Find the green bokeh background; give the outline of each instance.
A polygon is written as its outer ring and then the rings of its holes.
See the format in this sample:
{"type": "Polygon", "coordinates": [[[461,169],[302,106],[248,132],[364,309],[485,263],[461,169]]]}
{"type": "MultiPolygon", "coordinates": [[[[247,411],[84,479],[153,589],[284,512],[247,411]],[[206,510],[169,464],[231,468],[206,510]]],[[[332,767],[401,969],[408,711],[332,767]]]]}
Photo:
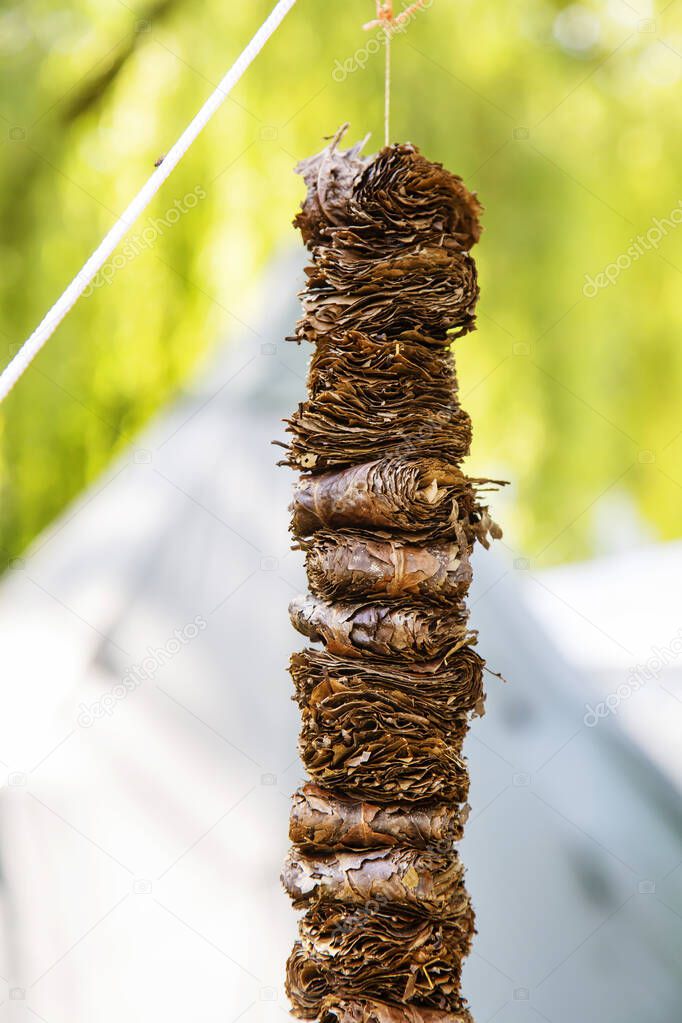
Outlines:
{"type": "MultiPolygon", "coordinates": [[[[456,345],[462,392],[477,429],[471,471],[509,477],[513,484],[497,508],[510,548],[540,566],[680,533],[682,344],[682,231],[671,219],[649,250],[626,266],[630,241],[682,208],[680,100],[682,73],[682,1],[616,0],[571,5],[537,0],[434,0],[394,42],[392,138],[408,139],[464,177],[486,205],[484,238],[477,251],[482,288],[478,331],[456,345]],[[616,282],[585,297],[585,274],[596,276],[622,257],[616,282]]],[[[239,331],[263,270],[276,251],[299,243],[290,222],[303,190],[291,167],[347,119],[353,140],[371,130],[376,148],[382,139],[383,55],[375,34],[360,27],[374,14],[373,0],[302,0],[154,202],[149,217],[166,217],[174,202],[201,187],[206,196],[77,306],[0,411],[0,567],[17,554],[126,446],[152,414],[177,393],[218,343],[239,331]]],[[[0,291],[0,348],[3,364],[42,316],[167,150],[272,6],[271,1],[175,0],[24,0],[0,7],[0,291]]]]}

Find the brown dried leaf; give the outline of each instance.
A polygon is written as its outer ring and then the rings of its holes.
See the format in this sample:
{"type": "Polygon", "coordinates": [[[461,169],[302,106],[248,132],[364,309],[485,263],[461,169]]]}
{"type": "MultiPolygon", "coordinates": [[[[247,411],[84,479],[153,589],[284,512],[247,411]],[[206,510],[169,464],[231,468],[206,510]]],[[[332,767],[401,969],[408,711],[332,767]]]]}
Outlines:
{"type": "Polygon", "coordinates": [[[459,177],[450,173],[439,164],[426,160],[412,144],[404,144],[387,147],[374,157],[359,157],[364,141],[344,153],[338,147],[349,125],[343,125],[320,154],[303,161],[296,169],[304,178],[309,191],[302,210],[294,222],[301,230],[305,242],[310,248],[332,240],[339,248],[362,252],[396,249],[402,250],[418,244],[437,244],[450,249],[469,249],[479,239],[481,230],[478,218],[482,209],[476,196],[468,191],[459,177]]]}
{"type": "Polygon", "coordinates": [[[365,140],[346,151],[339,150],[338,146],[348,127],[347,123],[341,127],[332,138],[329,144],[321,153],[300,162],[295,171],[303,176],[308,192],[301,211],[294,220],[294,225],[300,229],[305,243],[309,245],[319,244],[323,237],[328,237],[330,226],[346,223],[348,198],[370,158],[360,158],[359,153],[364,146],[365,140]]]}
{"type": "Polygon", "coordinates": [[[287,962],[285,984],[286,993],[292,1005],[293,1012],[296,1017],[302,1019],[316,1019],[320,1011],[323,1000],[329,995],[329,985],[328,980],[318,966],[305,952],[300,942],[296,942],[287,962]]]}
{"type": "Polygon", "coordinates": [[[345,999],[333,995],[326,998],[322,1004],[319,1016],[321,1023],[475,1023],[468,1009],[464,1006],[456,1011],[442,1011],[425,1009],[412,1005],[390,1005],[382,1002],[359,999],[345,999]]]}
{"type": "Polygon", "coordinates": [[[397,846],[421,848],[437,846],[440,850],[448,850],[462,835],[469,808],[439,804],[408,809],[397,804],[380,805],[348,799],[309,783],[294,793],[290,819],[289,838],[303,851],[309,853],[324,853],[342,849],[356,850],[397,846]]]}
{"type": "Polygon", "coordinates": [[[308,374],[308,388],[312,397],[328,390],[335,391],[344,388],[350,380],[355,383],[363,400],[371,410],[377,401],[377,392],[381,391],[379,401],[404,401],[407,396],[410,401],[431,400],[435,405],[452,403],[457,384],[454,362],[449,342],[434,338],[419,330],[406,331],[391,340],[381,332],[370,335],[354,328],[342,336],[319,339],[312,357],[308,374]]]}
{"type": "Polygon", "coordinates": [[[316,476],[302,478],[295,486],[292,505],[292,533],[302,538],[324,528],[339,529],[353,528],[372,529],[375,535],[383,536],[400,532],[416,539],[456,538],[460,529],[470,545],[477,539],[489,546],[486,533],[491,528],[487,510],[478,503],[478,490],[493,485],[493,481],[469,479],[457,467],[433,458],[407,458],[391,457],[316,476]]]}
{"type": "MultiPolygon", "coordinates": [[[[412,662],[434,661],[476,642],[476,633],[468,628],[468,611],[462,602],[450,609],[434,614],[432,609],[408,602],[397,605],[386,605],[370,603],[330,604],[312,597],[299,596],[289,604],[290,619],[295,628],[314,642],[324,642],[328,653],[348,657],[371,657],[412,662]]],[[[421,670],[420,665],[415,665],[415,670],[421,670]]]]}
{"type": "Polygon", "coordinates": [[[472,258],[465,252],[449,253],[441,247],[421,248],[413,252],[398,252],[387,258],[351,258],[331,247],[316,248],[313,263],[306,269],[307,285],[302,295],[303,317],[298,323],[295,337],[300,340],[316,341],[328,334],[340,335],[352,328],[369,332],[380,331],[389,338],[395,338],[405,331],[416,329],[444,340],[449,335],[459,337],[474,329],[476,304],[479,296],[476,267],[472,258]]]}
{"type": "Polygon", "coordinates": [[[404,332],[392,342],[382,335],[369,336],[354,330],[337,338],[329,338],[318,342],[309,373],[309,397],[287,421],[287,431],[292,435],[286,464],[305,470],[318,471],[337,466],[355,464],[374,459],[379,451],[384,455],[437,457],[453,466],[468,453],[471,440],[471,424],[468,416],[460,407],[456,394],[456,380],[451,352],[441,344],[415,331],[404,332]]]}
{"type": "Polygon", "coordinates": [[[338,229],[333,233],[336,246],[368,251],[402,249],[415,245],[437,244],[452,249],[469,249],[480,239],[481,227],[478,219],[482,208],[475,194],[469,192],[459,177],[444,169],[441,164],[426,160],[412,144],[401,144],[384,148],[375,158],[370,160],[360,176],[354,183],[349,220],[352,225],[348,230],[338,229]]]}
{"type": "Polygon", "coordinates": [[[363,799],[415,803],[441,801],[465,803],[468,792],[468,776],[461,749],[467,726],[467,714],[437,707],[435,700],[418,702],[396,689],[385,691],[369,690],[351,680],[327,679],[315,686],[304,705],[300,747],[301,757],[312,778],[323,787],[337,788],[341,794],[363,799]]]}
{"type": "Polygon", "coordinates": [[[324,983],[336,996],[387,1000],[453,1011],[463,1008],[460,991],[461,961],[469,950],[474,930],[473,914],[468,900],[461,916],[451,922],[417,916],[397,906],[349,907],[331,903],[319,903],[307,912],[299,924],[300,944],[295,949],[287,967],[288,989],[297,1002],[298,991],[305,990],[309,1013],[324,983]],[[311,983],[315,968],[319,972],[313,988],[311,983]]]}
{"type": "Polygon", "coordinates": [[[365,693],[369,699],[382,695],[394,701],[398,707],[416,711],[444,734],[460,731],[468,713],[473,711],[482,714],[484,709],[483,658],[470,647],[464,647],[446,659],[409,666],[366,659],[343,658],[323,650],[307,649],[293,654],[290,661],[290,671],[296,690],[295,697],[304,712],[310,707],[314,691],[327,682],[335,692],[339,686],[357,693],[360,699],[365,693]]]}
{"type": "Polygon", "coordinates": [[[285,889],[298,909],[323,900],[360,905],[370,902],[379,904],[396,903],[424,913],[443,917],[460,916],[469,908],[468,898],[463,882],[464,870],[455,851],[443,852],[396,847],[385,849],[371,849],[360,852],[340,851],[324,856],[308,856],[295,847],[291,851],[283,869],[282,879],[285,889]]]}
{"type": "Polygon", "coordinates": [[[358,533],[339,534],[322,531],[302,543],[306,551],[306,568],[312,593],[317,597],[328,600],[376,597],[389,598],[420,598],[428,602],[450,606],[467,592],[472,578],[468,546],[463,536],[460,543],[434,542],[420,546],[396,540],[382,540],[358,533]]]}

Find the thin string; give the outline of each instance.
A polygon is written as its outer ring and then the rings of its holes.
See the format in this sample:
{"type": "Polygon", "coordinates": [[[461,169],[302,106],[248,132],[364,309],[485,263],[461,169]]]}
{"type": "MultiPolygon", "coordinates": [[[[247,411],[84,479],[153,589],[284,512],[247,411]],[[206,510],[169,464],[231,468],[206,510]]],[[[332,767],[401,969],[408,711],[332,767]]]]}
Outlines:
{"type": "Polygon", "coordinates": [[[395,17],[392,12],[392,0],[376,0],[377,13],[375,19],[364,24],[363,27],[366,31],[376,27],[383,27],[386,21],[390,22],[394,26],[398,26],[408,19],[418,10],[426,6],[429,0],[417,0],[401,12],[395,17]]]}
{"type": "Polygon", "coordinates": [[[390,116],[391,94],[391,33],[388,27],[385,31],[385,94],[384,117],[384,125],[385,145],[387,148],[390,144],[390,116]]]}
{"type": "Polygon", "coordinates": [[[425,6],[428,0],[417,0],[396,16],[393,12],[393,0],[376,0],[376,18],[362,26],[366,31],[378,27],[383,29],[385,34],[385,91],[384,114],[384,133],[386,146],[390,145],[390,117],[391,95],[391,41],[393,32],[403,23],[412,17],[412,15],[425,6]]]}
{"type": "Polygon", "coordinates": [[[297,0],[279,0],[269,16],[160,164],[111,229],[58,300],[0,375],[0,402],[5,398],[75,304],[107,260],[141,215],[205,126],[216,112],[293,7],[297,0]]]}

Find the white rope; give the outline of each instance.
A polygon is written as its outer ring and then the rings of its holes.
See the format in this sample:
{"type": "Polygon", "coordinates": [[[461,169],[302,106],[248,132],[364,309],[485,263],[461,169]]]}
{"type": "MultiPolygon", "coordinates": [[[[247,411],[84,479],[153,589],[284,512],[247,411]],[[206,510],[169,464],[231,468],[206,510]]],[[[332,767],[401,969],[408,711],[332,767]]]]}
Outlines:
{"type": "Polygon", "coordinates": [[[211,118],[216,112],[294,5],[297,0],[279,0],[269,16],[166,156],[58,300],[0,375],[0,402],[4,399],[57,328],[101,268],[137,220],[211,118]]]}

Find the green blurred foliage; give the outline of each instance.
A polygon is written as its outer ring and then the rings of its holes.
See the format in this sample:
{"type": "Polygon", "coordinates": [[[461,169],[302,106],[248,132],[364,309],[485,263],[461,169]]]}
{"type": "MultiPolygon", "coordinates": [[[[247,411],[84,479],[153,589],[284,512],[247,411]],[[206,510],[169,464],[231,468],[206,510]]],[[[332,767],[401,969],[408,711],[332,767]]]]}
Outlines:
{"type": "MultiPolygon", "coordinates": [[[[574,558],[630,540],[632,530],[661,539],[679,535],[682,359],[681,320],[682,231],[672,221],[655,244],[625,266],[631,241],[682,206],[679,83],[682,76],[682,3],[616,0],[567,5],[556,1],[434,0],[393,43],[393,139],[408,139],[464,177],[485,203],[485,235],[477,251],[482,285],[479,331],[456,346],[462,391],[477,428],[471,471],[507,476],[514,484],[496,506],[511,548],[543,564],[574,558]],[[622,257],[616,282],[586,297],[584,284],[622,257]],[[623,535],[621,521],[640,523],[623,535]]],[[[360,28],[374,13],[373,0],[302,0],[158,197],[149,216],[167,219],[172,205],[200,188],[206,196],[162,231],[76,308],[0,411],[0,543],[4,562],[20,550],[125,447],[151,414],[172,397],[216,343],[242,324],[250,293],[278,244],[299,244],[289,223],[303,192],[291,166],[347,119],[354,139],[372,130],[376,146],[382,138],[383,58],[379,35],[360,28]]],[[[271,0],[242,3],[122,0],[26,0],[0,8],[0,204],[2,208],[0,348],[9,359],[178,135],[271,7],[271,0]]]]}

